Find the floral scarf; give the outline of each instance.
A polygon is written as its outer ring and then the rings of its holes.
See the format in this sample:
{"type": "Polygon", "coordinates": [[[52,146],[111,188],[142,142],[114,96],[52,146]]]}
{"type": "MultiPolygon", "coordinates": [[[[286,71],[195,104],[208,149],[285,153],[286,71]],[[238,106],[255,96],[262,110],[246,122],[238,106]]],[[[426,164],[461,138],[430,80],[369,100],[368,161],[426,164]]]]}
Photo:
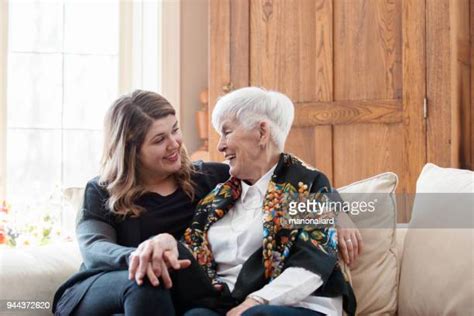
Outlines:
{"type": "MultiPolygon", "coordinates": [[[[265,274],[265,278],[271,281],[280,275],[284,267],[285,261],[289,256],[293,245],[298,238],[310,242],[313,247],[330,256],[337,256],[336,228],[332,226],[317,227],[313,226],[297,229],[287,229],[282,226],[283,217],[288,210],[283,198],[287,194],[297,194],[301,196],[307,196],[310,191],[323,198],[325,193],[331,192],[329,187],[311,188],[317,171],[306,166],[298,159],[288,154],[282,153],[268,187],[262,207],[263,217],[263,262],[265,274]]],[[[216,266],[208,240],[208,231],[211,225],[223,217],[233,206],[240,196],[242,191],[240,180],[233,177],[224,183],[220,184],[202,200],[198,204],[195,216],[191,225],[184,234],[184,241],[201,267],[205,270],[214,284],[219,282],[216,278],[216,266]]]]}

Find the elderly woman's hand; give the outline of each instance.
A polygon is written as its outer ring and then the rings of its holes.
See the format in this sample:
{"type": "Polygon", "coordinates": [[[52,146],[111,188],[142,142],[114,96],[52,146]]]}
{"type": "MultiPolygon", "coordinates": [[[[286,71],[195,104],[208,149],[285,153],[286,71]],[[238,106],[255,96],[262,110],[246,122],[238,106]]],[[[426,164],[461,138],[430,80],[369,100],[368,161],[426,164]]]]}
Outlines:
{"type": "Polygon", "coordinates": [[[355,261],[362,251],[363,245],[362,237],[357,227],[346,213],[341,212],[338,216],[336,229],[337,227],[338,244],[339,250],[345,263],[350,267],[354,264],[355,261]]]}
{"type": "Polygon", "coordinates": [[[172,287],[172,282],[167,268],[172,268],[176,270],[189,267],[191,263],[189,260],[178,260],[178,254],[177,243],[173,236],[165,233],[166,234],[160,234],[141,243],[135,251],[130,255],[129,270],[129,279],[131,280],[135,279],[139,286],[143,283],[143,279],[146,275],[150,281],[154,286],[158,286],[159,282],[158,278],[161,277],[166,288],[172,287]]]}

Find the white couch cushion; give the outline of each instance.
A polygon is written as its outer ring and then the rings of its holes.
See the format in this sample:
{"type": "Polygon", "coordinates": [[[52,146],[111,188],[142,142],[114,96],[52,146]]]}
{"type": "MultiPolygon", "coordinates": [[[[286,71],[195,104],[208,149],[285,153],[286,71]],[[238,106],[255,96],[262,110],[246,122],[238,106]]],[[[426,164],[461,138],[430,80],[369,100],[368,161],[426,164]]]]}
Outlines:
{"type": "Polygon", "coordinates": [[[417,193],[410,223],[404,244],[404,250],[401,268],[399,295],[399,315],[474,315],[474,248],[473,211],[472,198],[474,191],[474,171],[449,168],[441,168],[429,163],[423,169],[417,183],[417,193]]]}
{"type": "MultiPolygon", "coordinates": [[[[82,259],[77,244],[73,242],[64,242],[60,243],[35,247],[23,247],[13,248],[5,247],[0,249],[0,297],[5,303],[7,300],[40,301],[52,303],[52,299],[57,288],[68,278],[74,273],[78,271],[82,259]]],[[[39,309],[34,311],[34,315],[51,315],[51,310],[45,310],[39,309]]]]}

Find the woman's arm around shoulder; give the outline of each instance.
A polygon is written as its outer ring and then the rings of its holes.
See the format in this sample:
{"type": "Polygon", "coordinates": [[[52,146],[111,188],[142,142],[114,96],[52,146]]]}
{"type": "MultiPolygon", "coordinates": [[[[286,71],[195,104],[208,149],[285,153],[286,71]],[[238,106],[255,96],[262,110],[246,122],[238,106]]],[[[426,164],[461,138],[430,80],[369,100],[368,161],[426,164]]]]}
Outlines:
{"type": "MultiPolygon", "coordinates": [[[[361,253],[362,252],[363,244],[362,236],[358,228],[349,216],[343,212],[339,212],[336,222],[338,246],[338,249],[345,263],[351,267],[361,253]]],[[[330,199],[342,202],[342,198],[336,190],[332,188],[328,178],[322,173],[316,176],[311,192],[316,192],[326,187],[330,195],[330,199]]]]}
{"type": "Polygon", "coordinates": [[[311,189],[311,193],[315,193],[319,191],[324,188],[326,188],[330,194],[333,190],[330,182],[327,176],[323,173],[319,171],[317,171],[317,173],[314,179],[311,189]]]}

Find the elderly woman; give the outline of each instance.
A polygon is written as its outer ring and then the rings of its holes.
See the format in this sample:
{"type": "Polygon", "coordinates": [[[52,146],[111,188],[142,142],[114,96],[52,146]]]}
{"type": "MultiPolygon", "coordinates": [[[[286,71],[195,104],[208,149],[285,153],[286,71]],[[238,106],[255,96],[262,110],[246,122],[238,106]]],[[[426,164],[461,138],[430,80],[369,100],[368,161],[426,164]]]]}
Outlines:
{"type": "MultiPolygon", "coordinates": [[[[229,162],[231,178],[218,186],[198,204],[196,213],[190,228],[185,233],[184,242],[177,244],[181,257],[192,261],[192,267],[174,272],[173,283],[181,304],[196,307],[187,311],[186,315],[284,315],[341,315],[343,308],[349,314],[354,314],[356,303],[351,287],[345,279],[338,262],[335,225],[312,226],[301,228],[288,228],[281,225],[282,218],[288,210],[283,208],[282,197],[291,192],[316,193],[321,197],[333,191],[326,176],[320,172],[307,166],[297,158],[282,151],[294,117],[294,108],[290,99],[281,93],[251,87],[237,90],[221,98],[217,103],[212,116],[212,124],[221,135],[218,148],[229,162]]],[[[352,231],[354,242],[360,241],[359,231],[352,231]]]]}

